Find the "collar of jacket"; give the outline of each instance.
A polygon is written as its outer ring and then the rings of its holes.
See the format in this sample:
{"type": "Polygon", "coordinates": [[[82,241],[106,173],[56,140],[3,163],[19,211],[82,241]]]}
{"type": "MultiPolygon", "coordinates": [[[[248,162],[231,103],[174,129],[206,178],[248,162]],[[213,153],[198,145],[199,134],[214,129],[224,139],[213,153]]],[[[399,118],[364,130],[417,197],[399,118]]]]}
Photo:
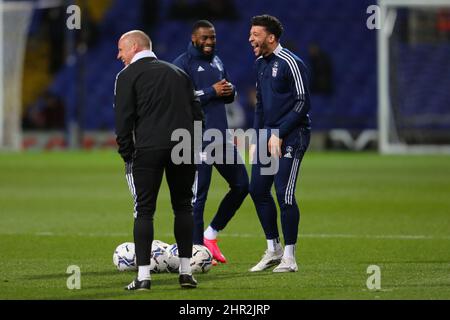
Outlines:
{"type": "Polygon", "coordinates": [[[196,47],[194,46],[192,42],[190,42],[188,46],[188,53],[193,56],[197,58],[204,59],[202,60],[212,61],[214,57],[216,54],[216,49],[215,49],[213,54],[211,55],[206,55],[202,52],[196,47]]]}
{"type": "Polygon", "coordinates": [[[272,53],[265,57],[263,57],[267,62],[271,61],[273,57],[274,57],[280,53],[283,48],[280,43],[279,43],[272,53]]]}
{"type": "Polygon", "coordinates": [[[157,58],[153,51],[149,50],[143,50],[135,54],[130,63],[130,64],[135,62],[143,58],[147,58],[149,57],[153,58],[157,58]]]}

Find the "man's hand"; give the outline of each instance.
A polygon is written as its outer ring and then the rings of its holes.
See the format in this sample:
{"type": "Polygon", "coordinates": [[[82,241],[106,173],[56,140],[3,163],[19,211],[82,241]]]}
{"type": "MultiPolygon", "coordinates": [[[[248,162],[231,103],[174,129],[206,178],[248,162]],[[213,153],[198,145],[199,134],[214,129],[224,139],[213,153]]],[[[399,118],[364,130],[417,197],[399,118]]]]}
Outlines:
{"type": "Polygon", "coordinates": [[[282,155],[281,152],[282,141],[284,141],[273,134],[272,134],[268,142],[268,149],[270,153],[273,157],[276,157],[281,158],[282,155]]]}
{"type": "Polygon", "coordinates": [[[214,84],[213,85],[214,90],[216,91],[216,95],[219,97],[222,97],[231,95],[233,92],[233,88],[232,84],[225,79],[222,79],[222,80],[214,84]]]}

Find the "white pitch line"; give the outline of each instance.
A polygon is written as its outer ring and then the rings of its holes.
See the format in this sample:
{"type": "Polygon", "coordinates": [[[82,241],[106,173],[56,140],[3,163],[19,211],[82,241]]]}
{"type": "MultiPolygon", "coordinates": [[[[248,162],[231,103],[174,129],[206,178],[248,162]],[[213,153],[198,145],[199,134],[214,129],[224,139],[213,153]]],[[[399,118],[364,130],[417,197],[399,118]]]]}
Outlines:
{"type": "MultiPolygon", "coordinates": [[[[450,236],[440,236],[418,235],[369,235],[347,234],[298,234],[299,239],[304,238],[333,238],[368,239],[381,239],[416,240],[435,240],[433,239],[442,240],[450,240],[450,236]]],[[[227,234],[225,233],[220,236],[225,237],[241,237],[245,238],[258,237],[262,236],[257,236],[253,234],[227,234]]]]}
{"type": "MultiPolygon", "coordinates": [[[[404,240],[450,240],[450,236],[413,235],[369,235],[347,234],[299,234],[299,239],[304,238],[332,238],[355,239],[381,239],[404,240]]],[[[1,235],[30,235],[46,237],[70,236],[83,237],[132,237],[132,231],[127,233],[123,232],[115,232],[107,233],[103,232],[83,233],[69,233],[47,232],[47,231],[31,233],[9,232],[0,232],[1,235]]],[[[227,238],[261,238],[265,236],[263,234],[239,233],[228,233],[224,232],[220,237],[227,238]]],[[[172,233],[157,234],[154,237],[173,237],[172,233]]]]}

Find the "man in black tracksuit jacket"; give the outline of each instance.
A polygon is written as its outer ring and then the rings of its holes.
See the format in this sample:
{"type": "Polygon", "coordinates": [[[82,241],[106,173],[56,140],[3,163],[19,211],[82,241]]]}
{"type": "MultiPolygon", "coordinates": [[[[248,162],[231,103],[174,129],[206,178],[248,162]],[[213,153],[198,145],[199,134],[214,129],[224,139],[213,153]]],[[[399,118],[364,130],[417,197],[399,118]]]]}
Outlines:
{"type": "MultiPolygon", "coordinates": [[[[199,100],[194,96],[194,89],[190,79],[182,70],[171,64],[158,60],[151,50],[151,42],[147,35],[141,31],[134,30],[122,35],[117,46],[119,51],[117,58],[122,60],[126,67],[117,76],[115,86],[115,118],[117,141],[120,154],[125,162],[127,181],[134,200],[134,237],[138,277],[124,289],[131,290],[143,290],[150,289],[150,271],[151,249],[153,238],[153,216],[155,211],[157,197],[164,171],[170,191],[172,207],[175,215],[174,230],[180,258],[180,275],[179,280],[182,287],[196,287],[196,281],[192,276],[190,266],[190,258],[192,254],[192,233],[193,228],[192,205],[192,187],[195,175],[195,167],[194,163],[174,165],[171,158],[172,148],[179,142],[170,140],[175,129],[186,129],[193,138],[194,120],[202,120],[202,113],[199,100]]],[[[193,155],[193,150],[186,150],[193,155]]]]}

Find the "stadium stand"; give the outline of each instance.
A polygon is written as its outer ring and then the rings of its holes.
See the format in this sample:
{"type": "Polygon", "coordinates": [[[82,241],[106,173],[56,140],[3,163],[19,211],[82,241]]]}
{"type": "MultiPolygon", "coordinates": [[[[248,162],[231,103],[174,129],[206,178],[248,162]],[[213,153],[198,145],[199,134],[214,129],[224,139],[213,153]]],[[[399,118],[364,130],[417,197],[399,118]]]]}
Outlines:
{"type": "MultiPolygon", "coordinates": [[[[311,115],[315,130],[326,130],[334,128],[357,129],[372,129],[376,127],[377,102],[376,87],[376,33],[363,27],[367,20],[366,8],[374,1],[367,0],[355,1],[333,0],[302,1],[292,0],[276,1],[266,0],[257,1],[234,1],[240,18],[232,21],[214,21],[218,37],[218,50],[238,89],[242,93],[239,97],[241,104],[245,105],[246,89],[254,84],[253,69],[254,58],[248,43],[249,20],[254,15],[268,13],[278,16],[286,28],[281,44],[288,42],[296,47],[295,51],[307,64],[308,46],[312,42],[317,43],[331,58],[334,70],[333,74],[334,94],[330,97],[314,95],[312,99],[312,110],[311,115]]],[[[121,62],[116,60],[116,42],[121,33],[141,27],[139,5],[131,6],[129,0],[115,0],[100,22],[100,35],[98,44],[91,48],[74,64],[65,66],[56,76],[49,89],[64,98],[68,119],[74,119],[80,111],[83,126],[85,130],[113,129],[113,87],[116,73],[122,69],[121,62]],[[86,95],[79,95],[80,89],[75,84],[84,87],[86,95]],[[80,78],[80,69],[84,74],[84,81],[73,81],[80,78]],[[77,110],[77,105],[83,105],[82,110],[77,110]]],[[[150,33],[154,46],[154,50],[160,59],[171,61],[185,50],[190,37],[191,21],[179,21],[167,19],[168,9],[172,1],[161,1],[159,22],[150,33]]],[[[410,60],[403,63],[413,65],[417,62],[410,60]]],[[[423,82],[427,79],[419,79],[416,85],[423,82]]],[[[414,72],[405,66],[408,72],[414,72]]]]}

